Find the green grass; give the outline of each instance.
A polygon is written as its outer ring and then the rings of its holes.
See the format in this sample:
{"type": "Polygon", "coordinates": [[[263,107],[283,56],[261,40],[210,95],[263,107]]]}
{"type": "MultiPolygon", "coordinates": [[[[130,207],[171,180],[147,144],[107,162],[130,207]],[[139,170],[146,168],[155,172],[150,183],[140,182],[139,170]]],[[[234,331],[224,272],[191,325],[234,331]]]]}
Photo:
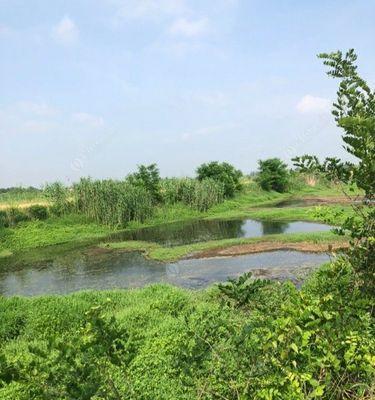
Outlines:
{"type": "Polygon", "coordinates": [[[210,250],[228,247],[236,245],[279,242],[280,243],[308,243],[321,244],[346,243],[349,238],[337,235],[332,232],[315,232],[313,233],[274,234],[256,238],[240,238],[226,239],[196,243],[187,245],[183,245],[171,247],[164,247],[159,244],[139,241],[131,241],[117,242],[101,243],[100,247],[116,250],[129,251],[140,251],[144,252],[146,256],[152,259],[165,262],[174,261],[187,256],[201,251],[210,250]]]}
{"type": "MultiPolygon", "coordinates": [[[[149,226],[154,226],[168,222],[185,221],[201,218],[210,219],[252,218],[256,219],[295,220],[316,221],[320,220],[313,214],[314,207],[271,208],[271,205],[285,199],[298,196],[302,198],[305,194],[318,196],[325,195],[337,195],[339,192],[337,187],[328,188],[324,186],[312,188],[306,187],[289,193],[265,192],[253,183],[249,183],[235,198],[227,200],[204,213],[199,212],[181,204],[170,206],[161,206],[156,208],[154,216],[142,224],[133,222],[128,225],[127,229],[131,229],[149,226]]],[[[60,244],[87,241],[94,242],[116,231],[111,228],[97,224],[80,215],[68,215],[61,217],[51,217],[44,221],[38,221],[21,223],[15,228],[0,228],[0,257],[30,249],[60,244]]],[[[333,210],[343,209],[348,213],[351,207],[330,205],[329,208],[333,210]]],[[[337,223],[342,222],[337,219],[337,223]]]]}
{"type": "Polygon", "coordinates": [[[41,202],[45,203],[46,199],[43,195],[42,191],[26,189],[18,188],[7,192],[0,193],[0,207],[6,207],[17,206],[24,203],[34,203],[41,202]]]}
{"type": "Polygon", "coordinates": [[[6,228],[0,229],[0,251],[5,252],[18,252],[22,250],[47,246],[70,242],[77,242],[89,239],[103,238],[113,231],[107,227],[100,225],[94,223],[81,216],[73,215],[68,215],[61,217],[52,217],[44,221],[36,221],[21,223],[16,228],[6,228]]]}
{"type": "Polygon", "coordinates": [[[322,267],[298,290],[290,283],[240,281],[227,285],[225,292],[217,287],[195,292],[166,285],[154,285],[142,289],[80,292],[65,296],[53,296],[0,298],[0,399],[7,400],[52,399],[125,399],[164,400],[225,399],[370,399],[373,395],[375,342],[373,332],[374,319],[370,312],[371,302],[355,285],[354,275],[348,265],[338,262],[322,267]]]}

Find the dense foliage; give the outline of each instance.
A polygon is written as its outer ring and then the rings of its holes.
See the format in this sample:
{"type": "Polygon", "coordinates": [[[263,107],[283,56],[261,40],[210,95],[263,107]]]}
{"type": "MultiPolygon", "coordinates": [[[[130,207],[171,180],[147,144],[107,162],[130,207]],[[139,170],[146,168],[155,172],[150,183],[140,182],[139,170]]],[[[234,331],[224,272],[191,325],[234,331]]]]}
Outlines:
{"type": "Polygon", "coordinates": [[[327,74],[332,77],[340,79],[337,102],[335,103],[333,113],[339,127],[343,128],[344,133],[342,138],[345,144],[345,149],[358,160],[358,167],[353,171],[356,184],[366,192],[367,197],[372,198],[375,192],[375,91],[369,87],[365,80],[358,75],[356,63],[357,56],[352,48],[345,55],[340,51],[328,54],[324,53],[318,56],[324,60],[324,64],[330,68],[327,74]]]}
{"type": "Polygon", "coordinates": [[[375,197],[375,91],[358,75],[356,64],[357,56],[353,50],[349,50],[345,55],[341,52],[320,55],[326,66],[331,67],[327,74],[340,80],[337,100],[334,104],[333,112],[338,126],[342,128],[344,133],[342,137],[345,144],[345,149],[358,160],[358,167],[352,169],[351,181],[366,192],[364,204],[354,205],[355,215],[347,219],[343,225],[342,232],[350,232],[352,239],[352,246],[349,255],[349,260],[358,275],[364,289],[375,295],[375,210],[371,203],[375,197]],[[370,208],[366,205],[370,201],[370,208]]]}
{"type": "Polygon", "coordinates": [[[79,183],[74,185],[72,194],[74,207],[77,211],[98,222],[111,226],[123,226],[132,221],[137,221],[142,222],[152,215],[153,211],[153,201],[152,194],[142,185],[135,185],[126,180],[122,181],[109,180],[95,181],[88,178],[82,178],[79,183]]]}
{"type": "Polygon", "coordinates": [[[225,198],[228,191],[229,180],[238,189],[240,185],[238,181],[240,173],[224,162],[225,169],[228,165],[225,181],[220,181],[218,175],[216,178],[202,177],[198,179],[184,178],[161,179],[156,163],[147,166],[141,165],[135,173],[129,175],[123,180],[93,180],[89,178],[84,178],[69,188],[58,182],[46,185],[44,191],[45,196],[51,204],[51,213],[59,216],[68,213],[75,212],[86,216],[94,221],[113,227],[123,227],[132,221],[143,222],[153,215],[157,207],[181,203],[201,212],[206,211],[213,206],[222,202],[225,198]]]}
{"type": "Polygon", "coordinates": [[[213,206],[220,203],[224,200],[224,183],[208,178],[200,181],[195,179],[187,178],[169,178],[162,180],[162,197],[165,204],[172,205],[180,202],[190,207],[199,211],[206,211],[213,206]]]}
{"type": "Polygon", "coordinates": [[[84,215],[96,222],[115,227],[123,227],[132,221],[143,222],[152,216],[155,212],[157,207],[179,203],[185,204],[195,210],[206,211],[211,207],[223,201],[225,197],[224,192],[224,183],[211,179],[198,180],[188,178],[176,179],[160,179],[158,171],[154,164],[147,167],[141,165],[138,171],[123,180],[93,180],[89,178],[83,178],[69,189],[58,183],[51,184],[46,186],[46,195],[52,204],[51,209],[52,213],[59,215],[69,212],[76,212],[84,215]]]}
{"type": "Polygon", "coordinates": [[[14,227],[21,222],[37,220],[45,220],[48,216],[48,207],[41,205],[34,205],[23,209],[15,207],[11,207],[4,210],[0,210],[0,228],[5,228],[14,227]]]}
{"type": "Polygon", "coordinates": [[[65,187],[63,183],[59,182],[54,182],[49,184],[46,184],[43,191],[44,195],[48,201],[52,203],[51,209],[52,213],[57,215],[61,215],[67,212],[71,209],[71,205],[69,201],[69,191],[67,187],[65,187]]]}
{"type": "Polygon", "coordinates": [[[349,265],[340,261],[321,270],[299,291],[291,283],[282,284],[245,279],[229,282],[225,289],[213,289],[209,292],[190,292],[168,286],[156,285],[142,290],[80,293],[65,297],[11,298],[0,300],[0,398],[6,400],[51,399],[220,399],[371,399],[374,374],[374,357],[375,345],[373,320],[368,312],[369,301],[361,296],[349,265]]]}
{"type": "Polygon", "coordinates": [[[259,160],[259,172],[257,178],[257,180],[262,189],[269,191],[272,190],[279,192],[284,192],[288,189],[289,177],[289,173],[287,167],[287,165],[277,158],[273,158],[265,160],[259,160]]]}
{"type": "Polygon", "coordinates": [[[329,180],[335,182],[341,182],[348,183],[352,178],[353,172],[356,167],[353,163],[347,161],[343,161],[336,157],[328,157],[322,162],[315,156],[305,154],[305,155],[292,158],[293,165],[295,166],[297,171],[308,174],[317,175],[321,175],[325,176],[329,180]]]}
{"type": "Polygon", "coordinates": [[[201,181],[205,179],[212,179],[221,183],[224,185],[224,195],[227,197],[233,197],[236,191],[240,191],[241,187],[240,179],[243,173],[230,164],[226,162],[220,163],[216,161],[212,161],[214,162],[205,163],[197,168],[197,178],[201,181]]]}
{"type": "Polygon", "coordinates": [[[138,171],[128,176],[128,180],[131,184],[145,188],[150,194],[152,198],[154,204],[155,204],[161,201],[160,184],[161,180],[159,170],[156,164],[152,164],[147,166],[143,165],[138,166],[138,171]]]}

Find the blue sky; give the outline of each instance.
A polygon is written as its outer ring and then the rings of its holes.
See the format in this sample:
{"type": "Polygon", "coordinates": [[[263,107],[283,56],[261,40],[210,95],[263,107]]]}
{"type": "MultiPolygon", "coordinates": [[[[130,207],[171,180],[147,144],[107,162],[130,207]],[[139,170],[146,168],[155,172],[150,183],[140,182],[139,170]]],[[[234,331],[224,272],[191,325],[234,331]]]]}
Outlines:
{"type": "Polygon", "coordinates": [[[359,55],[360,72],[371,84],[375,82],[375,1],[289,0],[218,0],[214,1],[162,0],[0,0],[0,188],[18,184],[39,185],[52,180],[75,181],[81,176],[122,178],[140,163],[158,162],[162,175],[191,175],[200,163],[212,160],[227,160],[246,172],[255,171],[258,159],[277,156],[287,161],[296,154],[313,153],[321,156],[346,154],[341,150],[340,131],[336,128],[330,114],[330,104],[335,97],[337,82],[327,77],[316,53],[354,47],[359,55]]]}

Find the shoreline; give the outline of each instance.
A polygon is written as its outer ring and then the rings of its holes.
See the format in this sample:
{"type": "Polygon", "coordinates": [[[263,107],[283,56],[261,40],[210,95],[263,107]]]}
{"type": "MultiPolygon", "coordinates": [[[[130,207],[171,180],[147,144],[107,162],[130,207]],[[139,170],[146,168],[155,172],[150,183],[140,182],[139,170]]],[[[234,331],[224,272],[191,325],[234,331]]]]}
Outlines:
{"type": "Polygon", "coordinates": [[[316,233],[294,234],[277,234],[254,238],[239,238],[202,242],[171,247],[165,247],[155,243],[136,241],[112,242],[105,242],[91,248],[89,251],[95,253],[111,251],[129,252],[136,251],[141,252],[146,258],[162,262],[172,262],[184,259],[196,259],[214,257],[228,257],[248,254],[282,250],[288,250],[315,253],[326,253],[344,250],[349,247],[349,243],[348,238],[338,236],[330,232],[318,232],[316,233]]]}
{"type": "Polygon", "coordinates": [[[285,243],[279,242],[262,242],[264,243],[250,244],[243,244],[207,250],[196,253],[186,257],[186,259],[195,259],[219,257],[234,257],[242,255],[252,254],[276,251],[297,251],[311,253],[329,253],[342,250],[349,248],[349,243],[332,243],[330,244],[302,242],[289,242],[285,243]]]}

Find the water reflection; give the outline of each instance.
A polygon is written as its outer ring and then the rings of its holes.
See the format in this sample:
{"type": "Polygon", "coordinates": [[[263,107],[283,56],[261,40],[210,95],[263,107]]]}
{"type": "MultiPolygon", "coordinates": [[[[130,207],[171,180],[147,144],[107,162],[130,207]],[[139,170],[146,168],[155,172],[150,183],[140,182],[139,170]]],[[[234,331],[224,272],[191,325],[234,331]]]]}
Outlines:
{"type": "Polygon", "coordinates": [[[119,241],[126,240],[136,240],[154,242],[167,246],[174,246],[212,240],[217,240],[231,238],[249,238],[272,234],[326,231],[332,229],[328,225],[316,223],[300,221],[293,222],[269,221],[259,221],[248,219],[236,219],[234,220],[199,220],[165,224],[154,227],[139,229],[140,230],[122,232],[111,236],[111,239],[119,241]]]}
{"type": "Polygon", "coordinates": [[[281,234],[286,232],[289,228],[289,223],[285,222],[277,221],[264,221],[262,224],[262,235],[277,234],[281,234]]]}
{"type": "Polygon", "coordinates": [[[293,251],[276,251],[266,253],[254,254],[235,257],[219,258],[182,260],[176,263],[166,264],[146,259],[140,253],[127,253],[105,252],[101,254],[93,254],[78,252],[72,252],[66,256],[36,264],[30,264],[19,269],[14,268],[0,271],[0,294],[7,296],[22,295],[62,294],[85,289],[104,289],[141,287],[149,284],[163,282],[189,288],[202,288],[219,281],[224,281],[229,277],[234,277],[252,269],[257,276],[278,279],[291,279],[298,282],[301,272],[312,268],[328,261],[328,256],[324,254],[312,254],[293,251]]]}

